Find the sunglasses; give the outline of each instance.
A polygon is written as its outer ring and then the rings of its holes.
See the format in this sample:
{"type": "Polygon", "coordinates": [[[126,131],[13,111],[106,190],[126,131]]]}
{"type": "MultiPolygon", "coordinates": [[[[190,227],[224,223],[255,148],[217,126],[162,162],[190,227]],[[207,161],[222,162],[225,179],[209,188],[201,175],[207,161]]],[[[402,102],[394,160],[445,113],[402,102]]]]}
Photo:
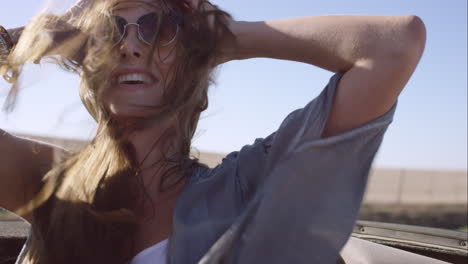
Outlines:
{"type": "Polygon", "coordinates": [[[117,16],[113,16],[114,21],[117,28],[117,34],[114,42],[114,46],[118,45],[125,37],[127,28],[129,26],[136,26],[137,28],[139,40],[148,45],[152,45],[154,43],[159,47],[164,47],[169,45],[175,41],[179,30],[179,26],[182,25],[182,17],[176,14],[168,13],[164,14],[148,13],[139,18],[136,23],[128,23],[124,18],[117,16]],[[157,42],[155,42],[157,38],[157,42]]]}

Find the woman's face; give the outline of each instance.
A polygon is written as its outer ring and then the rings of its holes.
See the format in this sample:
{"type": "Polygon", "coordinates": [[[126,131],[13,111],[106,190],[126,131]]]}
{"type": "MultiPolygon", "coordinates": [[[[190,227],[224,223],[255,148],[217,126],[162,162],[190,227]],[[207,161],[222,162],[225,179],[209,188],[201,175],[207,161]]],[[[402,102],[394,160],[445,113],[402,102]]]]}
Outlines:
{"type": "MultiPolygon", "coordinates": [[[[126,25],[122,40],[114,47],[113,52],[118,58],[116,67],[111,74],[111,85],[104,90],[103,99],[106,106],[113,115],[117,117],[129,118],[134,117],[144,117],[147,110],[151,110],[152,107],[159,106],[162,102],[165,84],[170,82],[174,75],[174,66],[176,55],[177,35],[175,35],[175,40],[168,45],[156,49],[148,66],[148,58],[151,56],[152,46],[139,38],[138,26],[134,25],[126,25]]],[[[117,2],[112,11],[113,15],[119,17],[121,24],[130,23],[141,23],[141,18],[150,13],[161,13],[155,0],[126,0],[117,2]]],[[[140,33],[143,33],[144,28],[140,25],[140,33]]],[[[151,21],[151,14],[148,19],[151,21]]]]}

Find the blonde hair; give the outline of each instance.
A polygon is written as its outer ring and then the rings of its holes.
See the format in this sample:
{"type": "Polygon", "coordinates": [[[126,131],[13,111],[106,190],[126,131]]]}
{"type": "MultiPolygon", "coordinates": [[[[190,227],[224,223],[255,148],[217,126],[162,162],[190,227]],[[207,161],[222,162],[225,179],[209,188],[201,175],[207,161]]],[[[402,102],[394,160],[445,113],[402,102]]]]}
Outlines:
{"type": "MultiPolygon", "coordinates": [[[[26,263],[126,263],[131,257],[132,237],[138,217],[138,205],[148,198],[138,173],[139,165],[135,158],[135,151],[126,139],[128,132],[154,125],[168,118],[176,118],[176,126],[167,129],[159,139],[163,144],[163,152],[167,153],[169,146],[176,146],[176,151],[159,162],[165,163],[161,185],[163,192],[190,175],[195,166],[205,166],[190,155],[191,143],[200,115],[208,106],[208,88],[212,81],[212,73],[220,56],[220,38],[235,40],[227,25],[229,14],[217,8],[208,12],[202,7],[191,9],[184,0],[155,0],[163,10],[177,12],[183,15],[184,22],[179,31],[176,47],[177,60],[174,64],[175,77],[165,83],[164,104],[147,110],[150,117],[123,125],[117,122],[102,103],[102,90],[107,84],[102,76],[108,76],[117,59],[111,53],[112,45],[110,41],[117,33],[112,30],[111,10],[115,1],[99,0],[88,7],[78,16],[62,17],[44,14],[37,15],[27,26],[18,44],[8,58],[0,63],[0,72],[12,85],[6,104],[7,108],[13,107],[19,89],[18,80],[24,65],[29,62],[39,62],[46,57],[51,62],[59,65],[64,69],[81,75],[80,96],[83,103],[98,125],[97,133],[91,143],[56,166],[44,176],[43,187],[36,197],[22,209],[22,213],[33,212],[33,222],[30,241],[26,250],[26,263]],[[210,23],[207,15],[214,15],[214,28],[210,23]],[[57,42],[60,37],[60,45],[52,44],[57,42]]],[[[157,47],[153,45],[148,63],[158,52],[157,47]]],[[[209,2],[201,1],[203,5],[209,2]]]]}

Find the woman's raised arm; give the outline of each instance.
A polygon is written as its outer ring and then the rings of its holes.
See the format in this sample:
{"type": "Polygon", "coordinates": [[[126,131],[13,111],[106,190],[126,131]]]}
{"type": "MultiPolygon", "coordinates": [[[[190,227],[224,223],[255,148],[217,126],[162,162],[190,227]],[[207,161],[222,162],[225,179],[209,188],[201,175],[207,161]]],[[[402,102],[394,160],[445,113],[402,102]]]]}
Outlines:
{"type": "MultiPolygon", "coordinates": [[[[307,63],[334,72],[341,72],[345,73],[339,85],[332,109],[323,136],[327,137],[339,134],[360,126],[380,116],[389,110],[413,73],[423,53],[425,47],[426,35],[425,25],[420,18],[414,15],[384,16],[356,15],[325,15],[258,22],[246,22],[236,21],[231,24],[231,28],[237,38],[237,47],[226,47],[226,56],[232,59],[244,59],[262,57],[297,61],[307,63]]],[[[284,92],[295,92],[292,88],[284,92]]]]}
{"type": "MultiPolygon", "coordinates": [[[[15,213],[35,196],[41,188],[43,176],[50,170],[56,161],[55,157],[58,157],[67,152],[59,147],[45,143],[12,135],[1,129],[0,130],[0,206],[15,213]]],[[[84,9],[88,7],[93,1],[91,0],[79,0],[76,4],[63,14],[59,19],[65,22],[74,17],[78,17],[84,9]]],[[[59,45],[78,32],[70,27],[71,31],[61,30],[52,33],[53,43],[59,45]]],[[[7,30],[9,36],[14,46],[18,44],[25,27],[12,28],[7,30]]],[[[19,215],[28,221],[31,222],[31,215],[19,215]]],[[[78,60],[82,54],[74,54],[78,60]]],[[[68,29],[67,25],[58,25],[68,29]]],[[[51,52],[54,52],[54,47],[50,47],[51,52]]],[[[56,55],[53,53],[45,55],[56,55]]]]}
{"type": "MultiPolygon", "coordinates": [[[[64,152],[60,148],[44,143],[11,135],[0,128],[0,206],[14,213],[34,197],[41,187],[41,181],[43,177],[52,166],[54,162],[54,155],[55,151],[64,152]]],[[[31,222],[31,215],[19,215],[28,221],[31,222]]]]}

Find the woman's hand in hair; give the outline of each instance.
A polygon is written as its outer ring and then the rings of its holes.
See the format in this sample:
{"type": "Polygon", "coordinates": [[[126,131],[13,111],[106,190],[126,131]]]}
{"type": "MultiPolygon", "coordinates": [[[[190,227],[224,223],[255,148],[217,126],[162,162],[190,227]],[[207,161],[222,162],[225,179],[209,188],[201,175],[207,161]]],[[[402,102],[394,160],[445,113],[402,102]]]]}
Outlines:
{"type": "Polygon", "coordinates": [[[63,14],[59,16],[54,28],[49,29],[52,39],[52,46],[48,50],[47,55],[60,55],[68,58],[80,63],[82,62],[84,55],[84,50],[87,37],[76,27],[72,26],[74,19],[79,19],[85,10],[93,4],[95,0],[79,0],[63,14]]]}
{"type": "MultiPolygon", "coordinates": [[[[186,0],[186,2],[189,6],[192,9],[202,13],[209,13],[217,10],[217,7],[208,1],[206,0],[186,0]]],[[[212,29],[214,28],[215,22],[215,16],[212,14],[207,16],[207,18],[212,29]]]]}
{"type": "Polygon", "coordinates": [[[73,6],[64,13],[61,17],[64,20],[68,20],[71,18],[75,17],[79,17],[86,8],[90,7],[95,0],[78,0],[73,6]]]}
{"type": "MultiPolygon", "coordinates": [[[[220,19],[224,21],[217,21],[215,14],[221,12],[218,7],[207,0],[185,0],[187,4],[190,8],[199,12],[208,14],[207,17],[209,26],[212,30],[216,30],[216,23],[222,23],[226,25],[228,30],[234,33],[232,29],[235,22],[230,16],[226,15],[220,19]]],[[[234,52],[235,48],[235,40],[227,34],[222,34],[222,32],[218,32],[221,37],[220,41],[221,47],[220,49],[221,53],[216,63],[218,65],[227,62],[235,58],[234,52]]],[[[218,20],[220,17],[218,15],[218,20]]]]}
{"type": "MultiPolygon", "coordinates": [[[[78,17],[82,14],[83,10],[90,6],[95,0],[78,0],[75,5],[68,9],[64,14],[59,17],[60,18],[56,24],[56,30],[52,37],[55,45],[51,46],[47,55],[51,55],[54,49],[62,43],[72,35],[76,35],[78,32],[78,30],[71,27],[67,22],[74,18],[74,17],[78,17]]],[[[25,28],[23,25],[23,27],[13,28],[7,30],[12,40],[14,46],[17,45],[23,32],[25,28]]]]}

